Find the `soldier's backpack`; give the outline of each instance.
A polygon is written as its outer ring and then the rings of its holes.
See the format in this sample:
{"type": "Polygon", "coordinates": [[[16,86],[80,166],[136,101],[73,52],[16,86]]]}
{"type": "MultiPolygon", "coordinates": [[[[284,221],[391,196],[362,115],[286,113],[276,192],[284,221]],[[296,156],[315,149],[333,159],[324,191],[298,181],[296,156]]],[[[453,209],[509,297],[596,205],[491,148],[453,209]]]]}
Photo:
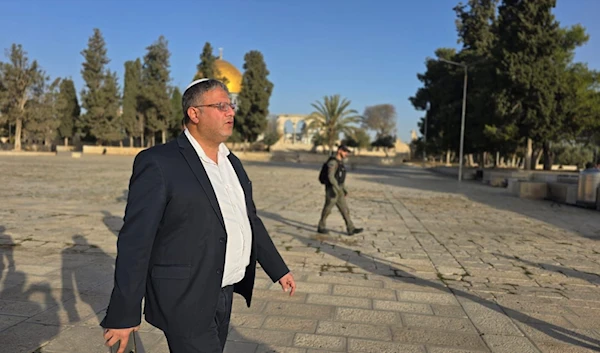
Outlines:
{"type": "Polygon", "coordinates": [[[319,175],[319,182],[324,185],[328,185],[329,184],[328,171],[328,163],[333,159],[335,159],[335,157],[330,157],[322,166],[319,175]]]}

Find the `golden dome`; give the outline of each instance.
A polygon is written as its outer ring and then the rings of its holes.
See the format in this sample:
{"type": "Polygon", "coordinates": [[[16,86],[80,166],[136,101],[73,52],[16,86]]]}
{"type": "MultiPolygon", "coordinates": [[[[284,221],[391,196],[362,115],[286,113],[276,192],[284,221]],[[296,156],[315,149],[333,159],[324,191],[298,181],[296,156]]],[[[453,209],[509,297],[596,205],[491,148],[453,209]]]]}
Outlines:
{"type": "Polygon", "coordinates": [[[228,81],[226,85],[230,93],[240,93],[241,89],[242,79],[242,75],[240,71],[236,67],[230,63],[222,59],[217,59],[215,62],[215,67],[219,72],[221,77],[225,77],[228,81]]]}

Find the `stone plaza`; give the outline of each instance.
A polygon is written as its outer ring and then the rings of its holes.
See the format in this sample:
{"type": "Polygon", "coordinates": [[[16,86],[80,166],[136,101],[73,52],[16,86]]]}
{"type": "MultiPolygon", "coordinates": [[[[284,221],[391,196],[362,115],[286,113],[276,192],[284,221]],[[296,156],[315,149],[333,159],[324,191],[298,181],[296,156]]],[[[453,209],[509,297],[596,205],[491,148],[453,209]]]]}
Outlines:
{"type": "MultiPolygon", "coordinates": [[[[316,229],[325,195],[317,179],[319,164],[273,163],[245,161],[245,166],[253,182],[256,207],[275,243],[297,279],[298,292],[290,298],[259,269],[252,306],[248,308],[236,294],[226,353],[391,352],[447,353],[472,352],[517,353],[542,352],[563,353],[600,351],[600,213],[550,202],[516,198],[501,188],[488,187],[472,181],[459,182],[417,167],[358,167],[348,173],[348,201],[354,223],[366,231],[353,237],[346,236],[341,215],[335,209],[327,221],[330,235],[317,234],[316,229]]],[[[125,207],[133,157],[83,155],[79,160],[65,156],[0,156],[0,353],[106,353],[99,321],[103,318],[112,286],[116,242],[125,207]]],[[[137,336],[138,352],[168,353],[163,333],[144,322],[137,336]]]]}

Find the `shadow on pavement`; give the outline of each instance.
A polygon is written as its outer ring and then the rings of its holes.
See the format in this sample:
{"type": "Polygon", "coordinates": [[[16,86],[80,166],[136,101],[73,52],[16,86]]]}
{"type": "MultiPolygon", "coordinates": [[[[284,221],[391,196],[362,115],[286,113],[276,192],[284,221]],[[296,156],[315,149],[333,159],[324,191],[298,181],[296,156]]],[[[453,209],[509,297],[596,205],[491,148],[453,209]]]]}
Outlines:
{"type": "MultiPolygon", "coordinates": [[[[598,211],[560,204],[550,201],[522,199],[510,194],[507,189],[488,186],[476,181],[465,180],[461,183],[452,178],[435,173],[423,168],[411,166],[385,167],[369,166],[359,166],[349,172],[348,177],[390,186],[435,192],[462,195],[474,202],[480,203],[497,209],[511,212],[547,223],[565,230],[574,232],[586,238],[596,240],[600,240],[600,219],[598,211]]],[[[266,162],[244,161],[244,165],[264,168],[269,167],[279,167],[314,171],[316,186],[320,165],[284,162],[266,162]]]]}
{"type": "MultiPolygon", "coordinates": [[[[333,246],[320,246],[321,251],[337,258],[348,262],[367,271],[371,270],[363,267],[365,263],[365,259],[372,260],[377,268],[391,268],[396,275],[393,279],[443,291],[450,291],[457,297],[466,299],[483,306],[498,313],[518,321],[555,339],[569,344],[593,350],[600,351],[600,340],[576,332],[533,317],[489,300],[484,299],[473,294],[424,279],[420,279],[409,273],[393,265],[371,257],[362,257],[356,250],[345,247],[339,243],[330,241],[320,240],[320,244],[333,246]]],[[[299,224],[309,228],[310,226],[298,221],[285,218],[275,213],[260,211],[260,215],[280,223],[287,224],[299,224]]],[[[318,240],[312,239],[289,232],[278,232],[289,235],[300,241],[308,246],[313,246],[318,240]]]]}
{"type": "Polygon", "coordinates": [[[46,282],[36,282],[28,284],[27,274],[19,270],[14,260],[13,250],[16,245],[13,241],[11,236],[5,233],[6,228],[0,225],[0,281],[0,300],[3,300],[2,307],[3,314],[7,314],[2,322],[5,329],[0,332],[1,351],[7,351],[35,350],[56,336],[60,330],[58,315],[58,301],[53,297],[51,286],[46,282]],[[41,319],[39,323],[37,317],[41,319]]]}

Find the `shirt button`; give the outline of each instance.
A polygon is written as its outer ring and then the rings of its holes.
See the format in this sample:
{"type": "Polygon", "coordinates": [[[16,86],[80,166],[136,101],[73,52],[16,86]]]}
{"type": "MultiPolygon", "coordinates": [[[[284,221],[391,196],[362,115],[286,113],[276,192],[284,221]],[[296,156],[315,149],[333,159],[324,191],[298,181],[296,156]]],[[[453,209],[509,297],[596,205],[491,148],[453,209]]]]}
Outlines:
{"type": "Polygon", "coordinates": [[[225,242],[225,238],[220,238],[219,241],[220,243],[224,243],[225,242]]]}
{"type": "Polygon", "coordinates": [[[221,270],[217,270],[216,272],[219,276],[221,274],[221,270]]]}

